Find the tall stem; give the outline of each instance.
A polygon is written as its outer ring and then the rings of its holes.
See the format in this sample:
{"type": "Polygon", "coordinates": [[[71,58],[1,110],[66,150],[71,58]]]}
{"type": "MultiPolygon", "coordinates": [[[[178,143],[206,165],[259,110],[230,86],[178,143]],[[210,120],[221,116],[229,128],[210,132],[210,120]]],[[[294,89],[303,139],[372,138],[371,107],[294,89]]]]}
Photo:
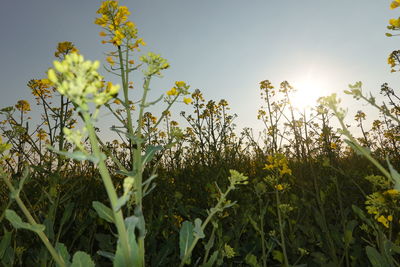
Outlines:
{"type": "Polygon", "coordinates": [[[122,211],[115,212],[115,207],[118,199],[114,185],[113,185],[111,177],[105,164],[104,160],[101,160],[101,156],[102,154],[100,150],[98,141],[96,135],[95,130],[92,124],[92,119],[88,112],[84,110],[83,115],[86,127],[89,135],[89,139],[91,144],[94,155],[96,157],[99,159],[98,167],[103,181],[106,191],[111,203],[112,210],[114,217],[119,237],[121,243],[122,249],[125,259],[126,266],[133,266],[133,261],[131,255],[131,249],[129,245],[127,231],[124,222],[122,211]]]}
{"type": "Polygon", "coordinates": [[[277,206],[278,219],[279,223],[279,227],[281,239],[281,246],[283,253],[284,259],[284,263],[285,267],[289,267],[289,264],[287,255],[285,242],[284,231],[283,226],[281,213],[280,208],[280,202],[279,193],[277,189],[275,189],[276,198],[277,206]]]}

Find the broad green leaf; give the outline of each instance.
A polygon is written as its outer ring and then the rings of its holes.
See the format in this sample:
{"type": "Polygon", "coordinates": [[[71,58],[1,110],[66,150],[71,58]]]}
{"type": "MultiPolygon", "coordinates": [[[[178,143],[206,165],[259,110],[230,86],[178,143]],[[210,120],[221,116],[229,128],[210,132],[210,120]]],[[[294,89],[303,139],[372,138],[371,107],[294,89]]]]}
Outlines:
{"type": "MultiPolygon", "coordinates": [[[[194,227],[192,222],[188,221],[184,221],[182,224],[180,231],[179,239],[180,253],[180,258],[183,259],[183,257],[187,254],[192,243],[194,239],[193,232],[194,227]]],[[[188,262],[188,264],[190,264],[190,256],[188,262]]]]}
{"type": "MultiPolygon", "coordinates": [[[[133,265],[130,265],[132,266],[142,266],[141,263],[141,259],[138,252],[138,245],[136,241],[135,230],[136,226],[139,220],[136,216],[132,216],[125,219],[125,224],[127,228],[128,236],[128,240],[130,247],[131,251],[131,258],[133,261],[133,265]]],[[[114,267],[121,267],[130,266],[125,262],[125,258],[122,250],[122,246],[120,241],[118,239],[118,243],[116,252],[114,260],[114,267]]]]}
{"type": "Polygon", "coordinates": [[[4,228],[4,234],[1,239],[0,246],[0,259],[2,259],[7,249],[10,245],[11,241],[12,233],[7,231],[4,228]]]}
{"type": "Polygon", "coordinates": [[[202,220],[198,218],[196,218],[195,221],[195,225],[193,231],[194,236],[200,239],[205,237],[205,235],[202,229],[202,220]]]}
{"type": "Polygon", "coordinates": [[[34,225],[27,223],[23,222],[22,220],[16,212],[12,210],[7,209],[5,212],[5,216],[10,222],[13,226],[14,228],[19,229],[25,229],[30,230],[36,232],[41,232],[45,230],[45,226],[40,224],[36,224],[34,225]]]}
{"type": "Polygon", "coordinates": [[[79,251],[74,254],[72,263],[70,267],[95,267],[95,265],[91,258],[87,253],[80,251],[79,251]]]}
{"type": "Polygon", "coordinates": [[[59,243],[57,242],[55,247],[58,254],[62,257],[64,261],[67,265],[68,267],[70,264],[70,255],[66,247],[63,243],[59,243]]]}
{"type": "Polygon", "coordinates": [[[96,211],[100,218],[101,218],[107,221],[107,222],[114,223],[114,216],[112,210],[100,202],[96,201],[93,201],[92,204],[93,207],[96,211]]]}
{"type": "Polygon", "coordinates": [[[366,248],[366,252],[367,256],[373,267],[385,267],[389,265],[385,264],[386,260],[385,258],[381,256],[379,252],[374,248],[370,246],[367,246],[366,248]]]}

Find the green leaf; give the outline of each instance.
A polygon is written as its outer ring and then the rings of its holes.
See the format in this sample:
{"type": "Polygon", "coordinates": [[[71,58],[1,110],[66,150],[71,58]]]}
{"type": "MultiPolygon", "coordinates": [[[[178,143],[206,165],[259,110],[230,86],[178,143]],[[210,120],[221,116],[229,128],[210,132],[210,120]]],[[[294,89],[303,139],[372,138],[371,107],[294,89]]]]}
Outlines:
{"type": "Polygon", "coordinates": [[[198,218],[196,218],[195,221],[195,226],[193,230],[193,232],[194,236],[200,239],[204,238],[205,236],[205,235],[202,229],[202,220],[198,218]]]}
{"type": "Polygon", "coordinates": [[[10,246],[12,234],[4,229],[4,234],[1,239],[0,246],[0,259],[2,259],[3,258],[6,251],[9,246],[10,246]]]}
{"type": "Polygon", "coordinates": [[[218,256],[218,251],[215,251],[211,256],[207,262],[204,264],[200,266],[202,267],[213,267],[216,260],[217,260],[218,256]]]}
{"type": "Polygon", "coordinates": [[[127,203],[125,202],[128,202],[130,198],[131,192],[128,193],[119,198],[118,199],[114,208],[114,211],[117,212],[127,203]]]}
{"type": "Polygon", "coordinates": [[[64,262],[68,265],[70,264],[70,255],[66,247],[63,243],[58,243],[57,241],[55,248],[59,255],[63,258],[64,262]]]}
{"type": "Polygon", "coordinates": [[[361,209],[354,205],[352,205],[352,208],[355,214],[356,213],[359,217],[360,219],[366,223],[371,227],[374,228],[374,224],[371,221],[371,220],[366,217],[364,213],[361,209]]]}
{"type": "Polygon", "coordinates": [[[133,261],[133,265],[130,265],[125,262],[125,258],[122,250],[122,246],[120,241],[118,241],[117,249],[116,252],[114,260],[114,267],[136,266],[142,266],[141,261],[141,257],[140,259],[138,245],[136,241],[135,230],[137,224],[138,224],[139,220],[136,216],[132,216],[125,219],[125,224],[127,228],[128,236],[128,241],[130,246],[131,258],[133,261]]]}
{"type": "Polygon", "coordinates": [[[90,255],[87,254],[87,253],[80,251],[79,251],[74,254],[72,263],[70,267],[95,267],[95,265],[93,261],[91,259],[90,255]]]}
{"type": "Polygon", "coordinates": [[[373,247],[369,246],[367,246],[366,249],[367,256],[373,267],[384,267],[389,265],[385,264],[386,260],[385,258],[381,256],[379,252],[373,247]]]}
{"type": "Polygon", "coordinates": [[[100,202],[96,201],[93,201],[92,204],[93,207],[96,211],[100,218],[101,218],[107,221],[107,222],[114,223],[114,216],[112,210],[100,202]]]}
{"type": "Polygon", "coordinates": [[[42,232],[45,230],[45,226],[40,224],[31,225],[33,224],[23,222],[22,220],[16,212],[12,210],[7,209],[5,212],[5,216],[10,222],[13,226],[14,228],[19,229],[25,229],[36,232],[42,232]]]}
{"type": "Polygon", "coordinates": [[[255,231],[260,234],[261,232],[261,231],[257,224],[254,220],[254,219],[249,216],[248,217],[248,218],[255,231]]]}
{"type": "Polygon", "coordinates": [[[92,162],[96,164],[98,164],[101,160],[105,160],[106,158],[107,157],[103,154],[100,154],[100,158],[98,158],[92,155],[85,153],[81,151],[68,152],[64,151],[59,151],[54,148],[50,146],[48,146],[48,149],[60,155],[79,161],[83,161],[87,160],[92,162]]]}
{"type": "Polygon", "coordinates": [[[283,263],[283,253],[281,251],[276,250],[272,251],[273,260],[274,259],[278,261],[278,262],[283,263]]]}
{"type": "Polygon", "coordinates": [[[98,251],[97,250],[97,254],[106,258],[111,259],[109,260],[114,261],[115,255],[115,254],[110,252],[104,251],[100,251],[102,250],[98,251]]]}
{"type": "Polygon", "coordinates": [[[345,228],[344,236],[344,240],[347,245],[351,243],[352,242],[354,238],[353,237],[353,231],[355,227],[358,224],[356,220],[352,220],[348,222],[345,228]]]}
{"type": "Polygon", "coordinates": [[[393,167],[389,161],[388,157],[387,160],[386,158],[387,162],[387,163],[389,167],[390,173],[394,183],[394,189],[398,190],[399,192],[400,190],[400,175],[393,167]]]}
{"type": "Polygon", "coordinates": [[[23,170],[22,176],[19,182],[19,186],[18,191],[22,190],[24,184],[26,180],[29,176],[30,172],[30,170],[29,166],[25,166],[25,168],[23,170]]]}
{"type": "Polygon", "coordinates": [[[258,263],[257,258],[256,256],[250,253],[248,254],[247,254],[245,258],[245,262],[252,267],[259,267],[262,266],[258,263]]]}
{"type": "MultiPolygon", "coordinates": [[[[183,258],[189,251],[189,249],[194,239],[193,232],[194,227],[192,222],[188,221],[184,221],[180,230],[179,238],[180,254],[180,258],[183,259],[183,258]]],[[[189,255],[187,264],[190,264],[190,257],[189,255]]]]}
{"type": "Polygon", "coordinates": [[[145,155],[143,157],[142,162],[143,166],[149,162],[151,161],[154,156],[154,154],[158,151],[162,150],[164,148],[161,146],[148,146],[146,150],[145,155]]]}
{"type": "Polygon", "coordinates": [[[60,221],[60,225],[64,225],[69,219],[71,217],[74,206],[74,204],[75,203],[72,202],[68,203],[65,207],[64,212],[60,221]]]}

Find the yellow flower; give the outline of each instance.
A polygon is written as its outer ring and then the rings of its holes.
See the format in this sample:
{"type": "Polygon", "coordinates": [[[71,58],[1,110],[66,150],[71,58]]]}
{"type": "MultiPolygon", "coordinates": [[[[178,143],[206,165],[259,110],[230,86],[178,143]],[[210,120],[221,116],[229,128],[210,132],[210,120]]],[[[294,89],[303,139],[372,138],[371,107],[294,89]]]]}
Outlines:
{"type": "Polygon", "coordinates": [[[176,81],[175,84],[177,87],[182,87],[186,86],[186,83],[183,81],[176,81]]]}
{"type": "Polygon", "coordinates": [[[119,99],[116,99],[115,98],[114,103],[118,105],[122,103],[121,102],[119,99]]]}
{"type": "Polygon", "coordinates": [[[109,56],[106,58],[106,61],[112,66],[116,65],[115,64],[115,60],[114,62],[113,57],[109,56]]]}
{"type": "Polygon", "coordinates": [[[393,0],[391,4],[390,5],[390,9],[394,9],[400,6],[400,1],[398,0],[394,1],[393,0]]]}
{"type": "Polygon", "coordinates": [[[396,196],[400,193],[398,190],[394,189],[390,189],[384,192],[385,195],[396,196]]]}
{"type": "Polygon", "coordinates": [[[389,215],[387,219],[389,220],[387,221],[391,221],[389,222],[393,221],[393,216],[391,215],[389,215]]]}
{"type": "Polygon", "coordinates": [[[172,87],[174,88],[171,88],[171,90],[167,91],[167,95],[170,96],[174,96],[178,95],[178,91],[177,91],[176,87],[172,87]]]}
{"type": "Polygon", "coordinates": [[[277,184],[279,185],[275,185],[275,189],[279,190],[277,191],[282,191],[284,188],[282,184],[277,184]]]}
{"type": "Polygon", "coordinates": [[[185,104],[189,104],[193,102],[194,101],[190,98],[188,98],[184,97],[183,100],[183,101],[185,104]]]}
{"type": "Polygon", "coordinates": [[[102,31],[98,34],[102,37],[106,37],[108,35],[103,31],[102,31]]]}
{"type": "Polygon", "coordinates": [[[43,129],[39,129],[37,133],[37,137],[41,140],[45,140],[47,136],[47,134],[43,129]]]}
{"type": "Polygon", "coordinates": [[[382,214],[381,216],[377,218],[377,221],[381,223],[387,228],[389,228],[389,222],[382,214]]]}
{"type": "Polygon", "coordinates": [[[58,43],[57,50],[54,55],[56,56],[54,57],[60,58],[70,53],[78,53],[79,51],[73,44],[72,42],[64,41],[66,42],[62,42],[58,43]]]}
{"type": "Polygon", "coordinates": [[[94,23],[102,27],[106,27],[108,22],[110,21],[109,17],[107,15],[103,14],[102,17],[98,18],[96,18],[94,23]]]}
{"type": "Polygon", "coordinates": [[[125,36],[121,31],[117,30],[113,33],[115,34],[112,40],[111,40],[114,45],[120,46],[122,44],[122,40],[126,37],[125,36]]]}
{"type": "Polygon", "coordinates": [[[395,27],[400,27],[400,20],[398,19],[393,19],[393,18],[389,20],[389,24],[395,27]]]}
{"type": "Polygon", "coordinates": [[[288,167],[287,165],[284,165],[282,170],[280,170],[280,174],[283,176],[285,174],[291,175],[292,173],[292,172],[288,167]]]}
{"type": "Polygon", "coordinates": [[[26,113],[31,110],[29,102],[25,100],[19,100],[15,106],[18,110],[24,113],[26,113]]]}
{"type": "Polygon", "coordinates": [[[331,149],[337,149],[337,144],[333,142],[330,144],[331,149]]]}
{"type": "Polygon", "coordinates": [[[128,63],[130,64],[134,64],[134,60],[129,60],[128,63]]]}

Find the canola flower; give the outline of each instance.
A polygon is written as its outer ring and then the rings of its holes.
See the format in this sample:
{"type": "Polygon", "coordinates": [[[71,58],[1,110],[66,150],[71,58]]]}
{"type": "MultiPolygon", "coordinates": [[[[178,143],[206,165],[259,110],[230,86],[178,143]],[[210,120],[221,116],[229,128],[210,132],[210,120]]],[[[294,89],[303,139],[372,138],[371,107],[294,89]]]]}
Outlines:
{"type": "Polygon", "coordinates": [[[22,113],[26,113],[31,110],[31,108],[29,102],[25,100],[19,100],[15,106],[17,109],[18,110],[22,112],[22,113]]]}
{"type": "Polygon", "coordinates": [[[73,53],[65,56],[63,62],[54,61],[54,65],[55,69],[50,69],[48,72],[48,78],[56,87],[59,93],[66,96],[70,99],[77,105],[84,109],[88,109],[87,102],[94,102],[98,107],[106,103],[111,99],[115,97],[119,90],[119,85],[113,85],[111,82],[107,83],[106,88],[101,90],[104,84],[102,83],[103,77],[98,74],[97,70],[100,64],[99,61],[85,61],[83,56],[73,53]]]}
{"type": "Polygon", "coordinates": [[[103,44],[110,43],[116,46],[120,46],[126,44],[130,50],[139,49],[139,45],[146,45],[142,38],[138,38],[138,31],[134,22],[128,21],[128,17],[130,13],[129,9],[125,6],[119,6],[119,1],[104,1],[101,5],[97,12],[101,17],[96,18],[94,23],[102,27],[104,29],[98,34],[102,37],[106,37],[109,39],[101,41],[103,44]],[[136,42],[131,42],[134,38],[136,42]]]}
{"type": "Polygon", "coordinates": [[[394,9],[400,6],[400,0],[394,0],[396,1],[392,1],[390,5],[390,9],[394,9]]]}
{"type": "Polygon", "coordinates": [[[269,155],[267,158],[268,164],[265,165],[264,169],[268,170],[272,170],[277,172],[282,176],[286,174],[291,175],[292,173],[291,169],[288,166],[288,162],[286,158],[283,154],[276,154],[275,156],[269,155]]]}

